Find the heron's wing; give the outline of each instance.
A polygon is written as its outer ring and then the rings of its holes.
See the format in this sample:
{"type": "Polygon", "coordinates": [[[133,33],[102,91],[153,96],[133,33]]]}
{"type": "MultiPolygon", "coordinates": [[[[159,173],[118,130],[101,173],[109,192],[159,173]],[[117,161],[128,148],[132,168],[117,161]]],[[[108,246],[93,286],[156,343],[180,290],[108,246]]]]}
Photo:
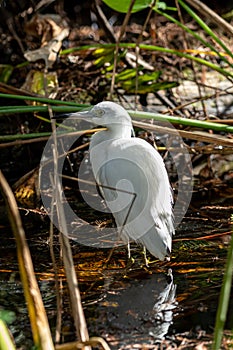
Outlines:
{"type": "Polygon", "coordinates": [[[121,139],[110,142],[103,159],[98,159],[99,163],[97,166],[97,159],[92,159],[94,166],[96,179],[102,190],[103,195],[108,206],[112,212],[117,223],[118,229],[123,227],[122,231],[126,237],[134,240],[138,240],[145,244],[147,248],[153,243],[155,235],[157,241],[156,243],[159,251],[171,246],[171,235],[173,231],[172,214],[172,196],[168,176],[162,158],[156,150],[144,140],[134,138],[130,139],[121,139]]]}

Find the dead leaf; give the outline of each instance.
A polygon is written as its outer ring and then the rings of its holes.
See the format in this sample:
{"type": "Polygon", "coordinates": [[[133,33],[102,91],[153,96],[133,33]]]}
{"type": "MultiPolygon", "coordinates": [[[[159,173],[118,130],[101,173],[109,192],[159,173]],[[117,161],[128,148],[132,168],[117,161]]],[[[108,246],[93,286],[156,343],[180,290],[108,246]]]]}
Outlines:
{"type": "Polygon", "coordinates": [[[62,45],[62,41],[69,35],[69,29],[67,23],[58,15],[35,15],[32,19],[25,27],[25,31],[29,34],[34,36],[41,37],[41,47],[35,50],[25,52],[24,56],[29,62],[34,62],[41,59],[45,61],[46,68],[51,68],[56,60],[62,45]]]}
{"type": "Polygon", "coordinates": [[[34,16],[33,16],[31,20],[25,24],[25,32],[29,35],[36,37],[41,37],[41,46],[43,46],[47,45],[49,41],[50,41],[59,34],[62,30],[63,29],[68,27],[68,25],[66,21],[62,19],[60,15],[51,14],[47,14],[43,15],[38,14],[34,16]]]}

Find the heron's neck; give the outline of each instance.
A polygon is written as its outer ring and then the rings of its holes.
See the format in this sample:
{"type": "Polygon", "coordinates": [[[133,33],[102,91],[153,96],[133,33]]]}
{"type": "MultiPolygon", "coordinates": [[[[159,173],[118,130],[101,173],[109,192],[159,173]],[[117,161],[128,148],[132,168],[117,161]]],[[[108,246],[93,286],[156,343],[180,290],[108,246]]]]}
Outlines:
{"type": "Polygon", "coordinates": [[[100,131],[95,134],[94,134],[92,138],[94,138],[96,143],[103,142],[101,141],[108,140],[126,138],[131,138],[132,129],[132,125],[127,125],[113,124],[107,128],[107,130],[100,131]]]}
{"type": "Polygon", "coordinates": [[[118,124],[113,124],[106,129],[108,130],[105,130],[106,134],[107,137],[110,138],[114,139],[123,138],[131,138],[132,128],[132,124],[122,124],[124,125],[118,124]]]}

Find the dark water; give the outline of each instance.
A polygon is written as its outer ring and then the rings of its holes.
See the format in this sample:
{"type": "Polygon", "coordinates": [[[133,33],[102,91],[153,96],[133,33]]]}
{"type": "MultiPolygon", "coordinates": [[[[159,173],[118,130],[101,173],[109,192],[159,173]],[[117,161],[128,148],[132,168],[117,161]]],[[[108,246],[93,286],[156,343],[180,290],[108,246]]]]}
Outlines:
{"type": "MultiPolygon", "coordinates": [[[[109,253],[109,249],[97,249],[80,246],[75,242],[71,241],[75,265],[78,277],[87,322],[90,335],[101,336],[106,339],[112,349],[130,349],[133,344],[146,344],[150,346],[161,343],[179,345],[181,337],[200,338],[207,335],[212,335],[221,284],[223,276],[230,230],[228,217],[229,213],[225,210],[218,210],[218,220],[214,219],[216,215],[215,209],[207,209],[204,214],[196,211],[189,212],[177,230],[174,240],[172,257],[170,262],[149,262],[149,268],[145,266],[144,259],[139,247],[133,244],[131,253],[136,262],[132,263],[127,259],[127,250],[124,246],[116,249],[107,267],[104,267],[104,262],[109,253]],[[208,239],[203,238],[208,235],[208,239]]],[[[14,312],[15,318],[9,325],[18,347],[22,349],[31,349],[32,341],[28,316],[18,270],[15,242],[8,225],[4,223],[1,227],[1,234],[2,240],[0,250],[0,309],[14,312]]],[[[56,294],[54,284],[54,272],[50,256],[47,231],[43,230],[49,222],[42,222],[35,224],[26,224],[32,219],[29,214],[24,219],[25,226],[36,274],[53,334],[56,320],[56,294]]],[[[75,340],[75,334],[67,294],[64,272],[61,265],[59,274],[63,282],[64,298],[62,336],[62,342],[75,340]]],[[[232,329],[233,323],[232,313],[233,305],[232,300],[226,328],[232,329]]],[[[55,255],[59,256],[58,241],[55,236],[54,250],[55,255]]]]}

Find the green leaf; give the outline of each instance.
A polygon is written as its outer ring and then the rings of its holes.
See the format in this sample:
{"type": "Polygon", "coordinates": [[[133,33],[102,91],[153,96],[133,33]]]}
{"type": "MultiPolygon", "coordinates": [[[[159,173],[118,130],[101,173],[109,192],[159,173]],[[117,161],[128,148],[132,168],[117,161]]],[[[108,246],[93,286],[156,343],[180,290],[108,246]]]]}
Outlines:
{"type": "MultiPolygon", "coordinates": [[[[157,82],[158,79],[161,74],[161,72],[160,71],[156,71],[151,73],[143,73],[142,75],[142,70],[139,70],[140,74],[137,78],[138,79],[137,84],[138,82],[137,92],[141,94],[145,94],[150,92],[154,92],[163,89],[167,89],[172,87],[177,86],[177,84],[173,82],[157,82]]],[[[120,73],[116,75],[116,83],[126,91],[126,92],[131,93],[135,93],[136,89],[136,75],[137,73],[135,69],[126,69],[120,73]]]]}
{"type": "MultiPolygon", "coordinates": [[[[129,80],[134,80],[135,82],[137,72],[136,71],[135,69],[126,69],[116,75],[116,82],[124,81],[129,80]]],[[[160,70],[155,72],[151,73],[143,73],[143,74],[138,76],[138,83],[141,84],[151,82],[151,83],[157,80],[161,74],[160,70]]],[[[141,72],[143,70],[139,68],[139,72],[141,72]]]]}
{"type": "MultiPolygon", "coordinates": [[[[98,68],[105,66],[105,67],[107,71],[111,70],[108,68],[111,66],[113,66],[114,58],[114,54],[115,48],[98,48],[93,52],[93,56],[97,57],[94,62],[94,65],[98,68]]],[[[119,62],[124,54],[125,53],[119,53],[118,57],[117,58],[117,62],[119,62]]],[[[113,70],[113,67],[112,68],[113,70]]]]}
{"type": "Polygon", "coordinates": [[[139,76],[139,83],[143,84],[144,83],[153,82],[157,81],[157,80],[160,76],[161,75],[161,71],[156,71],[152,73],[143,74],[142,76],[139,76]]]}
{"type": "Polygon", "coordinates": [[[0,82],[7,83],[14,69],[15,68],[11,65],[7,64],[1,64],[0,67],[0,82]]]}
{"type": "MultiPolygon", "coordinates": [[[[159,82],[157,83],[152,83],[147,85],[143,85],[143,84],[138,86],[137,93],[142,94],[152,93],[161,90],[163,90],[171,88],[178,86],[178,83],[176,82],[159,82]]],[[[135,93],[136,88],[135,83],[135,81],[125,81],[127,82],[123,82],[122,85],[123,89],[128,93],[135,93]]]]}
{"type": "MultiPolygon", "coordinates": [[[[108,6],[114,10],[118,12],[127,13],[131,2],[131,0],[103,0],[104,3],[108,6]]],[[[132,13],[140,11],[145,9],[149,7],[152,1],[150,0],[136,0],[132,10],[132,13]]]]}
{"type": "Polygon", "coordinates": [[[120,81],[130,80],[135,78],[136,76],[136,70],[134,69],[126,69],[124,70],[120,73],[117,74],[115,80],[117,84],[120,81]]]}
{"type": "Polygon", "coordinates": [[[98,58],[94,61],[94,65],[98,68],[102,67],[103,66],[108,63],[112,63],[114,58],[114,57],[113,53],[108,54],[110,55],[105,55],[98,58]]]}
{"type": "Polygon", "coordinates": [[[14,321],[16,317],[14,312],[7,310],[0,310],[0,319],[7,323],[9,323],[9,324],[13,322],[14,321]]]}

